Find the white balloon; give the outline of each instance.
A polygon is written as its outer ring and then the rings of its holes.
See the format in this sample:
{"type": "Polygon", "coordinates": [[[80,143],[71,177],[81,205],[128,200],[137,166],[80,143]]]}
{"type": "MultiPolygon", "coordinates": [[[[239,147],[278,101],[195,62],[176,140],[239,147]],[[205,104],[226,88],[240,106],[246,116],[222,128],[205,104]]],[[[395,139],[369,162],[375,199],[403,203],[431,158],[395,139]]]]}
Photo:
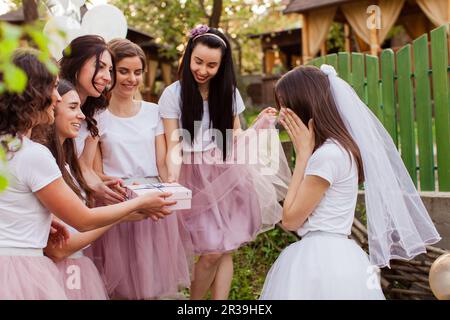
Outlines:
{"type": "Polygon", "coordinates": [[[107,4],[96,6],[86,12],[83,18],[81,25],[84,34],[92,34],[102,36],[107,42],[115,38],[125,38],[127,33],[127,22],[125,17],[121,11],[117,7],[107,4]]]}
{"type": "Polygon", "coordinates": [[[63,16],[54,16],[49,19],[44,27],[43,32],[50,40],[49,45],[49,49],[54,58],[58,60],[62,57],[62,52],[73,39],[81,34],[81,27],[79,23],[75,20],[69,17],[63,16]]]}

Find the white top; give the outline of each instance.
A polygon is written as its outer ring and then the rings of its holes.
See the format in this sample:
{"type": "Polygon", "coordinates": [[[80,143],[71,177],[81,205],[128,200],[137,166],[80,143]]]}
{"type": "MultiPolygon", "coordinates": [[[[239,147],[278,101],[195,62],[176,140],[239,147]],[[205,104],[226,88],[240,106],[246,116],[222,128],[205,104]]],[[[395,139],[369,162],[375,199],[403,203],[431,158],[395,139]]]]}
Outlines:
{"type": "Polygon", "coordinates": [[[41,249],[46,247],[49,234],[52,217],[48,209],[42,205],[34,193],[40,190],[62,176],[57,164],[50,151],[44,146],[24,137],[22,147],[16,152],[8,163],[8,170],[9,186],[4,192],[0,193],[0,247],[27,248],[41,249]]]}
{"type": "Polygon", "coordinates": [[[302,227],[297,231],[301,237],[310,231],[322,231],[350,235],[353,222],[358,190],[358,173],[356,163],[350,157],[347,151],[341,146],[332,140],[328,139],[324,144],[315,151],[309,160],[305,171],[305,175],[313,175],[318,176],[326,180],[330,183],[330,187],[325,193],[323,198],[313,212],[308,218],[302,227]]]}
{"type": "MultiPolygon", "coordinates": [[[[176,81],[164,90],[159,100],[160,112],[162,118],[171,119],[179,119],[179,125],[182,129],[181,118],[181,86],[179,81],[176,81]]],[[[203,101],[203,116],[201,126],[196,135],[192,146],[189,141],[183,141],[183,151],[202,151],[209,150],[216,147],[216,145],[213,141],[212,136],[212,132],[210,129],[210,121],[208,101],[203,101]]],[[[233,106],[234,114],[238,115],[245,110],[245,105],[237,87],[235,96],[236,100],[233,106]]]]}
{"type": "Polygon", "coordinates": [[[164,133],[164,128],[159,113],[159,108],[157,104],[142,101],[140,110],[135,116],[126,118],[113,115],[110,111],[106,110],[97,116],[98,125],[101,145],[104,174],[122,178],[133,178],[154,176],[158,176],[158,171],[156,163],[156,150],[155,137],[164,133]]]}
{"type": "Polygon", "coordinates": [[[87,123],[84,119],[81,123],[81,126],[78,135],[74,140],[75,140],[75,150],[78,158],[80,157],[84,149],[85,143],[85,141],[90,134],[90,132],[87,127],[87,123]]]}

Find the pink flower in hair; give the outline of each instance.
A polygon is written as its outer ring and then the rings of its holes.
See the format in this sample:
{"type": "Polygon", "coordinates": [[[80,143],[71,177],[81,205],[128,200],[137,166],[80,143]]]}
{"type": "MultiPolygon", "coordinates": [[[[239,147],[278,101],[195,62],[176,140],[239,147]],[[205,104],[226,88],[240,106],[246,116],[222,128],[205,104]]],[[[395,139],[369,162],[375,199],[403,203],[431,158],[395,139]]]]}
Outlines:
{"type": "Polygon", "coordinates": [[[190,31],[190,35],[189,33],[190,38],[193,38],[199,35],[201,35],[208,32],[209,31],[209,27],[206,25],[200,25],[190,31]]]}

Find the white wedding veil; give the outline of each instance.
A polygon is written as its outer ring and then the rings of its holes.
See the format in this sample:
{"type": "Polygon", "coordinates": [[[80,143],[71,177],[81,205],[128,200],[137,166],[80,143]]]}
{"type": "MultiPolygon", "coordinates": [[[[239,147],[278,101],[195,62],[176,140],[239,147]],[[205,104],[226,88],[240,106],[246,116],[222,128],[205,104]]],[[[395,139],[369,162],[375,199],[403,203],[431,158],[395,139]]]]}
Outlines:
{"type": "Polygon", "coordinates": [[[322,65],[320,68],[328,77],[332,94],[338,110],[347,129],[358,146],[362,157],[365,180],[364,185],[366,209],[368,228],[369,253],[371,263],[380,267],[389,266],[391,259],[413,259],[416,255],[426,252],[426,245],[434,244],[441,239],[405,167],[396,147],[387,131],[368,107],[364,104],[350,85],[337,76],[335,69],[328,65],[322,65]]]}

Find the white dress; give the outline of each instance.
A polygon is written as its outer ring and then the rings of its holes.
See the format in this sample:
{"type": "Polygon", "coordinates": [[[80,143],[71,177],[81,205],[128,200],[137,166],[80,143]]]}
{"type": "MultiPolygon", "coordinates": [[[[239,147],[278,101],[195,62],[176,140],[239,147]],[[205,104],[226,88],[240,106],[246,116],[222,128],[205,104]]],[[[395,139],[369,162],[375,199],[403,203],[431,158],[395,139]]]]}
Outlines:
{"type": "Polygon", "coordinates": [[[327,140],[321,147],[316,150],[309,160],[304,175],[316,175],[326,180],[331,184],[321,201],[298,232],[303,239],[287,247],[280,255],[271,268],[266,278],[260,299],[265,300],[291,299],[306,300],[380,300],[385,299],[380,285],[378,269],[370,264],[367,255],[356,242],[348,238],[351,232],[358,191],[358,178],[356,162],[352,161],[348,153],[338,144],[331,140],[327,140]]]}

